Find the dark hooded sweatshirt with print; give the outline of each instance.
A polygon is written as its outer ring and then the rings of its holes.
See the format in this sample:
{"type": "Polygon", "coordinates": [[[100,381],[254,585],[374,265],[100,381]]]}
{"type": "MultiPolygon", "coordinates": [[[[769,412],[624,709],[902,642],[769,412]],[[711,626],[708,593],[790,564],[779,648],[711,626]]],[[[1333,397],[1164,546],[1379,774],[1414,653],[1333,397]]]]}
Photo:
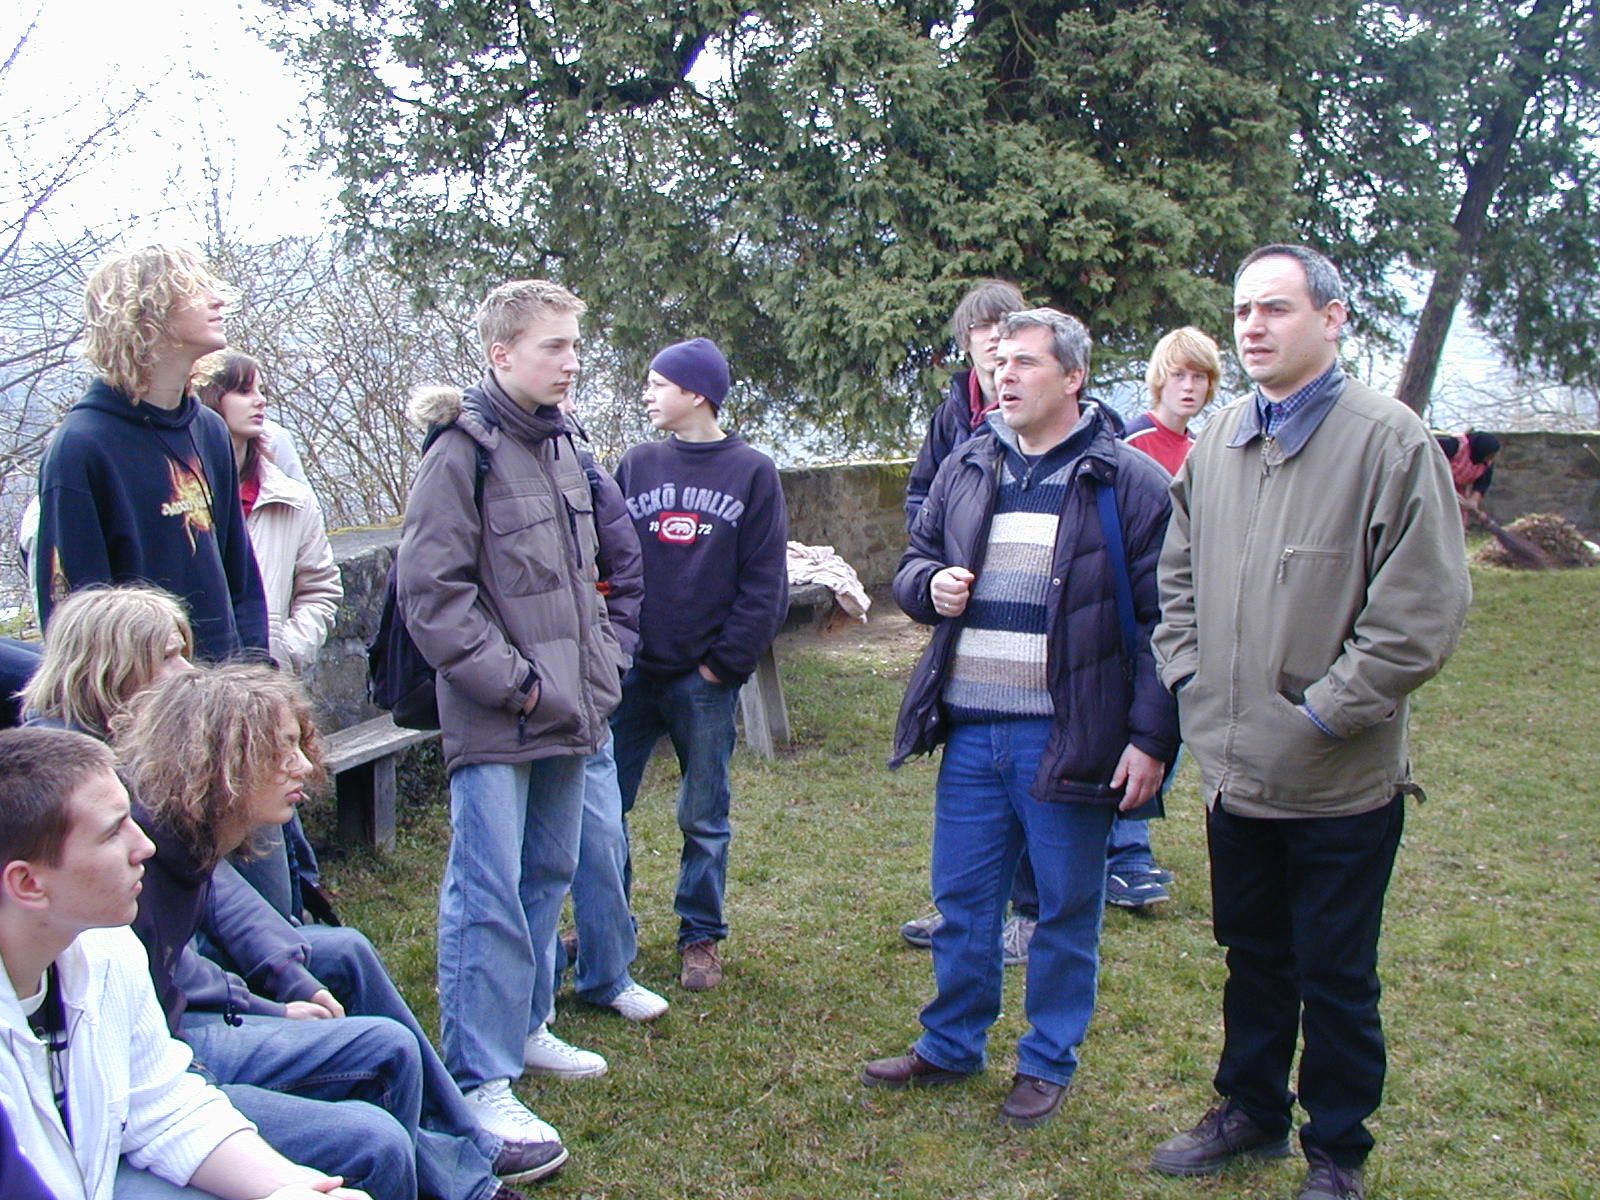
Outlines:
{"type": "Polygon", "coordinates": [[[174,411],[138,402],[97,379],[65,417],[46,453],[38,476],[41,507],[37,548],[31,562],[41,628],[47,623],[54,606],[69,593],[93,584],[147,582],[173,592],[186,603],[200,659],[217,661],[244,650],[268,651],[268,620],[263,591],[238,498],[238,476],[230,437],[223,419],[188,395],[174,411]]]}

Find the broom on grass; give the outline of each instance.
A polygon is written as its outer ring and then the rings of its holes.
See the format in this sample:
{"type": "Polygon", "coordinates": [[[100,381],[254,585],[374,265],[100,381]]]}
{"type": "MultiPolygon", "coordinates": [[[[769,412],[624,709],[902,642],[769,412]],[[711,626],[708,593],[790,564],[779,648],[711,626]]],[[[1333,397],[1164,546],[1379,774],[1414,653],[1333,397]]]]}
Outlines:
{"type": "Polygon", "coordinates": [[[1541,548],[1529,540],[1512,533],[1481,509],[1471,509],[1458,494],[1458,503],[1463,510],[1489,530],[1514,561],[1527,568],[1541,570],[1550,568],[1551,564],[1548,557],[1541,548]]]}

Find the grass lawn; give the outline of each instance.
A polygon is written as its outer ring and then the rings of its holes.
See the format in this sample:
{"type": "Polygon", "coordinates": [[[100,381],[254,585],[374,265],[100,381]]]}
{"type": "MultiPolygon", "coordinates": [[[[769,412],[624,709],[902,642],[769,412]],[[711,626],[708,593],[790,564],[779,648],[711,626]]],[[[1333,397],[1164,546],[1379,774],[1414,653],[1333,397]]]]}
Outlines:
{"type": "MultiPolygon", "coordinates": [[[[572,1197],[1083,1197],[1194,1198],[1293,1197],[1302,1162],[1230,1169],[1210,1181],[1165,1180],[1142,1170],[1151,1147],[1205,1110],[1220,1037],[1221,954],[1211,940],[1201,795],[1191,767],[1154,836],[1160,859],[1177,873],[1173,902],[1153,918],[1107,913],[1098,1008],[1070,1099],[1055,1122],[1028,1134],[1003,1130],[994,1119],[1010,1080],[1021,1022],[1023,972],[1012,969],[986,1075],[933,1093],[881,1093],[857,1083],[861,1062],[907,1048],[932,987],[930,957],[901,945],[895,927],[925,907],[934,764],[926,759],[892,774],[885,766],[898,701],[922,635],[891,610],[862,632],[788,638],[779,648],[798,748],[775,763],[737,754],[726,983],[711,994],[677,988],[672,899],[680,840],[672,815],[676,766],[657,758],[633,822],[641,951],[634,975],[672,1000],[672,1012],[645,1028],[561,995],[557,1032],[611,1061],[601,1081],[519,1083],[530,1105],[562,1130],[573,1160],[542,1194],[572,1197]]],[[[1599,654],[1600,572],[1524,575],[1478,569],[1468,634],[1445,673],[1417,696],[1413,721],[1415,770],[1430,799],[1411,808],[1389,904],[1382,953],[1390,1074],[1368,1186],[1380,1198],[1600,1197],[1600,957],[1599,654]]],[[[385,859],[362,851],[327,866],[344,915],[371,935],[426,1023],[435,1020],[433,925],[448,824],[438,795],[412,795],[397,850],[385,859]]]]}

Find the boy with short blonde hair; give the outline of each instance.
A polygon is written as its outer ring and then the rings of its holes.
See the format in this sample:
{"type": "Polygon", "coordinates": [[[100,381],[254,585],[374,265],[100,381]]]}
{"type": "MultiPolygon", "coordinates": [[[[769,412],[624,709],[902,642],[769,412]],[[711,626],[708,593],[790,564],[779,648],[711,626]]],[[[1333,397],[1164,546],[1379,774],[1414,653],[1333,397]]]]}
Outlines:
{"type": "Polygon", "coordinates": [[[438,941],[441,1038],[445,1061],[485,1129],[507,1140],[527,1140],[530,1119],[508,1087],[524,1071],[568,1077],[599,1076],[608,1066],[602,1056],[570,1046],[547,1029],[553,1015],[557,921],[579,854],[585,759],[601,749],[618,696],[623,657],[596,586],[597,536],[587,476],[559,408],[576,381],[582,301],[549,281],[521,279],[491,290],[477,313],[488,366],[480,382],[464,391],[432,388],[413,397],[412,419],[440,430],[416,472],[396,565],[397,597],[415,645],[437,672],[436,687],[444,756],[450,782],[452,841],[441,892],[438,941]]]}

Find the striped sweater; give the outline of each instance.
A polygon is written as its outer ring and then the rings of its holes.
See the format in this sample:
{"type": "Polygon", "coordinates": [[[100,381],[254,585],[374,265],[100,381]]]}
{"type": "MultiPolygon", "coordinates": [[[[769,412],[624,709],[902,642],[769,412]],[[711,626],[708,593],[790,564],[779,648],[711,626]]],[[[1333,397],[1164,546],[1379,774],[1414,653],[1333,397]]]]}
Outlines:
{"type": "Polygon", "coordinates": [[[943,697],[951,721],[974,722],[1053,716],[1053,708],[1046,675],[1048,618],[1047,606],[1058,521],[1077,454],[1058,450],[1035,460],[1006,452],[986,552],[963,619],[943,697]]]}

